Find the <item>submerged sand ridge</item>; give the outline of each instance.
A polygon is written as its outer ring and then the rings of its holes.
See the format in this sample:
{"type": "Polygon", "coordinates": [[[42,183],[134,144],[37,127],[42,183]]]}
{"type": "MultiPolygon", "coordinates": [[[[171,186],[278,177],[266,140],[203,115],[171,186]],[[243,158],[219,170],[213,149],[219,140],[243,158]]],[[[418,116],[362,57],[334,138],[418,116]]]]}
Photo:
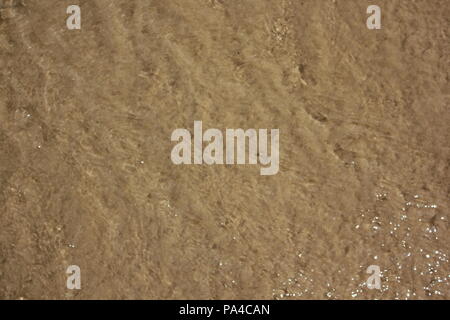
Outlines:
{"type": "Polygon", "coordinates": [[[24,0],[0,13],[0,297],[6,299],[91,299],[95,298],[196,299],[395,299],[448,299],[449,285],[449,170],[448,1],[375,1],[382,11],[382,30],[366,28],[368,1],[220,1],[216,0],[124,1],[78,1],[82,15],[81,30],[68,30],[66,8],[76,2],[24,0]],[[201,120],[205,128],[275,128],[280,130],[279,169],[276,175],[260,176],[260,165],[176,165],[171,161],[172,131],[186,127],[192,134],[195,120],[201,120]],[[67,266],[76,264],[81,270],[81,290],[67,290],[67,266]],[[381,267],[381,289],[369,290],[366,285],[370,265],[381,267]]]}

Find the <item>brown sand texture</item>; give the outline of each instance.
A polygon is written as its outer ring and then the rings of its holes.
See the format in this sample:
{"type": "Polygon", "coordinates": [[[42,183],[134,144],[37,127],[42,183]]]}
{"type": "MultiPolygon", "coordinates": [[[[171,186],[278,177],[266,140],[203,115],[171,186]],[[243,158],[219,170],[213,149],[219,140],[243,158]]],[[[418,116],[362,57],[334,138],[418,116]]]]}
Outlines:
{"type": "Polygon", "coordinates": [[[440,0],[26,0],[0,2],[0,299],[448,299],[450,276],[449,193],[450,189],[449,34],[450,1],[440,0]],[[280,128],[280,167],[277,175],[261,176],[256,165],[173,165],[171,133],[177,128],[193,129],[194,120],[202,120],[204,128],[280,128]],[[382,30],[368,30],[366,8],[373,3],[382,9],[382,30]],[[81,7],[81,30],[68,30],[66,8],[74,3],[81,7]],[[66,268],[77,264],[81,270],[81,290],[68,290],[66,268]],[[369,265],[378,265],[382,272],[380,290],[366,288],[369,265]]]}

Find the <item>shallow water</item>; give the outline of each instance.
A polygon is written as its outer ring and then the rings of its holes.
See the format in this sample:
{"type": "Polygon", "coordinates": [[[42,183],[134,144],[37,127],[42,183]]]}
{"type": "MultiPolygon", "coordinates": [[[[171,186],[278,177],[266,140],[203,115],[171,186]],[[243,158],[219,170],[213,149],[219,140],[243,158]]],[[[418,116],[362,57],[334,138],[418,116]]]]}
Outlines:
{"type": "Polygon", "coordinates": [[[82,29],[66,30],[66,7],[74,2],[25,0],[2,15],[0,26],[0,297],[6,299],[66,298],[225,299],[449,299],[449,186],[450,124],[448,72],[448,1],[376,1],[382,9],[382,30],[373,31],[366,28],[366,8],[371,3],[364,1],[274,1],[171,0],[167,1],[81,0],[82,29]],[[172,130],[192,127],[195,120],[201,120],[207,128],[280,128],[280,172],[274,176],[260,176],[258,166],[174,166],[170,159],[172,130]],[[66,289],[67,266],[79,265],[82,273],[82,290],[66,289]],[[382,272],[380,291],[367,289],[368,266],[377,264],[382,272]]]}

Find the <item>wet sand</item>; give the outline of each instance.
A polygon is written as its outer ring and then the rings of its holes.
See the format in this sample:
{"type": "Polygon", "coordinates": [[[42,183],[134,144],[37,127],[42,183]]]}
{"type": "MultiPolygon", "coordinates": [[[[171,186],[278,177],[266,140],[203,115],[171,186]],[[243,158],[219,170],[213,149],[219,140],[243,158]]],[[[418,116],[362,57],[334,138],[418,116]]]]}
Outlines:
{"type": "Polygon", "coordinates": [[[337,0],[169,0],[165,1],[123,0],[24,0],[1,10],[0,33],[0,299],[449,299],[449,258],[450,124],[449,99],[449,2],[445,0],[379,0],[375,1],[337,0]],[[275,176],[261,176],[257,165],[173,165],[170,158],[174,128],[191,128],[197,119],[209,128],[280,128],[280,171],[275,176]],[[366,29],[366,7],[374,2],[382,8],[382,30],[366,29]],[[77,3],[81,6],[82,30],[66,29],[66,6],[77,3]],[[70,265],[80,265],[82,290],[66,289],[66,269],[70,265]],[[368,266],[377,264],[382,271],[381,290],[369,290],[366,286],[368,266]]]}

